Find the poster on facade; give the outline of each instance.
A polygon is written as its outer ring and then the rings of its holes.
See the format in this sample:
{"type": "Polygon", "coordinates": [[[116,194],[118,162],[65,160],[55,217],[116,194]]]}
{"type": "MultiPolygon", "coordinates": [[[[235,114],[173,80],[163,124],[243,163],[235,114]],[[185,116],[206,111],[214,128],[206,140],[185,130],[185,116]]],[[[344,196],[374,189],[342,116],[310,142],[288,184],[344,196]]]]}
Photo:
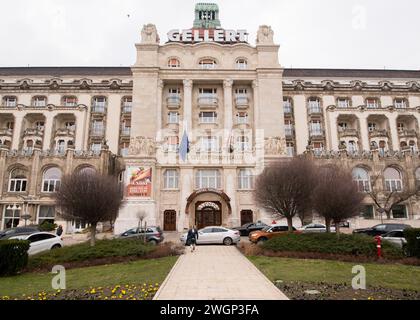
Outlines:
{"type": "Polygon", "coordinates": [[[152,194],[152,168],[148,167],[129,167],[127,170],[128,177],[127,196],[130,197],[139,197],[150,198],[152,194]]]}

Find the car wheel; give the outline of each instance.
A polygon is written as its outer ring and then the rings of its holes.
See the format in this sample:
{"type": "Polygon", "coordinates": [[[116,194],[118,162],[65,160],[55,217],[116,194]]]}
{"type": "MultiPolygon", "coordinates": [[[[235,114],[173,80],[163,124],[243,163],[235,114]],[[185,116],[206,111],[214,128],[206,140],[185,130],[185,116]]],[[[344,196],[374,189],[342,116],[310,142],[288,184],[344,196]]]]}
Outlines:
{"type": "Polygon", "coordinates": [[[153,239],[149,241],[149,244],[154,245],[154,246],[157,245],[157,241],[153,239]]]}
{"type": "Polygon", "coordinates": [[[232,239],[228,237],[229,238],[225,238],[223,241],[223,244],[227,246],[228,246],[232,245],[233,241],[232,239]]]}
{"type": "Polygon", "coordinates": [[[53,250],[61,248],[61,246],[62,245],[56,244],[50,249],[53,250]]]}

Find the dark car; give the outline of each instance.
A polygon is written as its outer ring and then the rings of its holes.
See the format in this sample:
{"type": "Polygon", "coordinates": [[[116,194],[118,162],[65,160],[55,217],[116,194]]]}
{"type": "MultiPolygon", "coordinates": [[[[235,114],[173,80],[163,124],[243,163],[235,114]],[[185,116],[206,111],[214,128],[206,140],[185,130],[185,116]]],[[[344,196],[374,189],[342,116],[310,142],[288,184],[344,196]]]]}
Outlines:
{"type": "Polygon", "coordinates": [[[395,230],[404,230],[408,228],[411,228],[411,226],[404,224],[380,224],[371,228],[355,229],[352,234],[363,234],[371,236],[376,236],[380,235],[380,236],[395,230]]]}
{"type": "Polygon", "coordinates": [[[259,231],[263,229],[269,225],[266,224],[261,222],[257,222],[255,223],[253,222],[242,225],[243,226],[234,228],[232,229],[235,230],[239,231],[241,236],[249,236],[250,233],[254,231],[259,231]]]}
{"type": "Polygon", "coordinates": [[[156,244],[161,243],[164,239],[163,233],[160,227],[147,227],[146,229],[144,228],[134,228],[126,231],[119,236],[119,238],[123,239],[127,239],[140,238],[146,237],[146,241],[151,244],[156,244]]]}
{"type": "Polygon", "coordinates": [[[8,229],[1,231],[0,232],[0,240],[5,240],[10,238],[11,237],[22,235],[28,235],[40,231],[38,227],[34,226],[29,226],[25,227],[19,227],[8,229]]]}

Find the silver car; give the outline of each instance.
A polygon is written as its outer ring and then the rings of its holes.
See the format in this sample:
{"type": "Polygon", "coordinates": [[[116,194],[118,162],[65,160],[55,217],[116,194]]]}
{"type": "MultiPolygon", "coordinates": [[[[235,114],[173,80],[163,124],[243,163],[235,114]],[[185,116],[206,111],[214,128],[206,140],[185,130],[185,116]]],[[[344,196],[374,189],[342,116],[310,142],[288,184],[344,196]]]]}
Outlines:
{"type": "MultiPolygon", "coordinates": [[[[240,242],[240,235],[239,231],[230,229],[223,227],[210,226],[202,229],[198,230],[198,235],[197,244],[223,244],[229,246],[233,244],[236,244],[240,242]]],[[[188,233],[184,233],[180,239],[185,246],[186,242],[188,233]]]]}
{"type": "Polygon", "coordinates": [[[407,240],[404,237],[404,231],[402,230],[394,230],[381,236],[382,240],[389,242],[401,248],[402,248],[407,244],[407,240]]]}
{"type": "MultiPolygon", "coordinates": [[[[300,228],[298,229],[304,233],[325,233],[326,231],[326,225],[317,223],[313,223],[308,225],[303,226],[300,228]]],[[[336,227],[332,226],[330,227],[330,231],[334,233],[335,232],[335,228],[336,227]]]]}

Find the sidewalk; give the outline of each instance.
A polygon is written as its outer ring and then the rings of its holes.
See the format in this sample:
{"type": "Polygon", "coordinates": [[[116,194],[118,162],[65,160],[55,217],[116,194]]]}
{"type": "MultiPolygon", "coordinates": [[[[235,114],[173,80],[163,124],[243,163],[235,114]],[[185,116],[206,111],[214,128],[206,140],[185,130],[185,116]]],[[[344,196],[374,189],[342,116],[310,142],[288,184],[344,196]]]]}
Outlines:
{"type": "Polygon", "coordinates": [[[269,281],[247,258],[241,254],[237,248],[233,246],[198,246],[193,254],[187,249],[184,255],[180,257],[155,296],[154,300],[288,300],[288,298],[269,281]]]}

